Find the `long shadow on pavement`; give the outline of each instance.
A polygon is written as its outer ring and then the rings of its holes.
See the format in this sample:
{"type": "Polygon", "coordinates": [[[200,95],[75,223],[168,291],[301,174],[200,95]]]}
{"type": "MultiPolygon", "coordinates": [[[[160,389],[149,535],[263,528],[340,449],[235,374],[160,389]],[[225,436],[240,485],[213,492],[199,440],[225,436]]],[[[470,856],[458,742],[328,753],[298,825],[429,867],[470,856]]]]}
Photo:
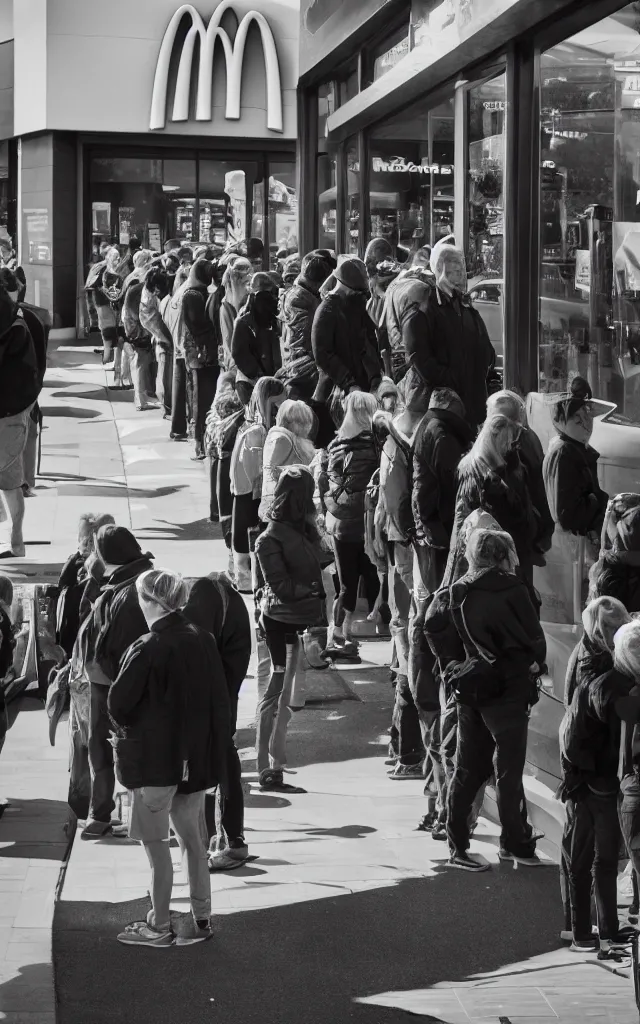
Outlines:
{"type": "Polygon", "coordinates": [[[502,868],[478,877],[438,867],[430,877],[403,879],[395,886],[218,917],[212,943],[161,950],[123,948],[114,938],[124,925],[145,915],[149,905],[145,900],[119,904],[63,902],[56,904],[53,947],[58,997],[58,1024],[108,1024],[121,1017],[142,1024],[200,1024],[204,1020],[232,1020],[248,1024],[340,1024],[345,1020],[371,1024],[400,1024],[411,1016],[402,1010],[357,1003],[368,996],[457,984],[472,976],[498,970],[557,948],[558,892],[557,868],[539,868],[528,873],[502,868]]]}

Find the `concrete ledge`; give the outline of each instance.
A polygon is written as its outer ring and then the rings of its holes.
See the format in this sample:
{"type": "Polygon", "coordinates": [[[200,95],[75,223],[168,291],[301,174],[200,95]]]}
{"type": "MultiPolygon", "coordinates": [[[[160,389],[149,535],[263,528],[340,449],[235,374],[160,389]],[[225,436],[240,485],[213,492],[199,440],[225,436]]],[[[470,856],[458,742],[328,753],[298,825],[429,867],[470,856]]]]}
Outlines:
{"type": "Polygon", "coordinates": [[[75,327],[69,327],[67,328],[51,328],[49,335],[49,341],[73,341],[78,340],[77,331],[75,327]]]}

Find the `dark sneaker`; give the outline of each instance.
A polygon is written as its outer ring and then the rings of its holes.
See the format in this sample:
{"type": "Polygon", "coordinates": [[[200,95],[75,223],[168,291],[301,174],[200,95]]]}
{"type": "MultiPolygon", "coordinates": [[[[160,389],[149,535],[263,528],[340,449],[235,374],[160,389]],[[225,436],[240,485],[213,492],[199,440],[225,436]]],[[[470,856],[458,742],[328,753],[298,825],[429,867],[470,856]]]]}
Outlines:
{"type": "Polygon", "coordinates": [[[151,926],[145,921],[138,921],[126,926],[125,930],[116,937],[121,944],[131,945],[146,946],[162,948],[171,947],[174,943],[175,937],[172,931],[160,931],[151,926]]]}
{"type": "Polygon", "coordinates": [[[246,861],[249,855],[248,847],[246,845],[241,847],[229,848],[209,852],[208,857],[208,864],[210,872],[226,871],[233,870],[242,866],[246,861]]]}
{"type": "Polygon", "coordinates": [[[285,783],[283,777],[283,771],[280,769],[265,769],[260,773],[259,780],[260,790],[267,792],[271,791],[298,794],[306,794],[307,790],[285,783]]]}
{"type": "Polygon", "coordinates": [[[434,812],[424,815],[419,822],[416,830],[426,832],[432,832],[433,828],[438,824],[437,819],[437,814],[434,812]]]}
{"type": "Polygon", "coordinates": [[[111,821],[107,822],[103,822],[92,819],[88,819],[85,824],[81,832],[81,839],[92,839],[99,838],[111,832],[112,826],[111,821]]]}
{"type": "Polygon", "coordinates": [[[393,770],[387,773],[390,779],[399,780],[419,779],[420,781],[423,777],[423,768],[421,763],[417,765],[405,765],[398,763],[393,770]]]}
{"type": "Polygon", "coordinates": [[[449,861],[449,866],[470,872],[480,873],[490,869],[490,864],[484,861],[477,860],[466,852],[465,854],[456,854],[452,855],[449,861]]]}
{"type": "Polygon", "coordinates": [[[186,946],[206,941],[212,938],[212,932],[209,920],[195,922],[191,931],[186,934],[177,936],[176,941],[176,946],[186,946]]]}
{"type": "Polygon", "coordinates": [[[599,949],[599,942],[597,938],[593,938],[585,940],[573,940],[570,947],[571,951],[588,954],[589,953],[596,953],[599,949]]]}
{"type": "Polygon", "coordinates": [[[532,867],[543,866],[543,863],[535,853],[529,857],[518,856],[503,848],[500,848],[498,853],[500,861],[511,862],[517,865],[532,867]]]}
{"type": "Polygon", "coordinates": [[[434,826],[431,833],[433,839],[440,841],[447,841],[448,838],[447,833],[446,824],[442,822],[437,822],[434,826]]]}

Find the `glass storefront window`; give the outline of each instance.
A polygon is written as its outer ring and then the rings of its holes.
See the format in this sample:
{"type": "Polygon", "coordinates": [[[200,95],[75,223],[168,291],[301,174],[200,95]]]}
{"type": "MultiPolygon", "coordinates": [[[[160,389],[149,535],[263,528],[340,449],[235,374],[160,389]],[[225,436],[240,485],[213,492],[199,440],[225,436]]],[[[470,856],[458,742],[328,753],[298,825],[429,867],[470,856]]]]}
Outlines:
{"type": "Polygon", "coordinates": [[[357,95],[359,91],[359,77],[358,62],[354,61],[338,75],[338,100],[340,107],[357,95]]]}
{"type": "Polygon", "coordinates": [[[409,53],[409,24],[407,23],[400,28],[389,38],[372,52],[373,80],[376,81],[389,71],[409,53]]]}
{"type": "Polygon", "coordinates": [[[318,247],[336,250],[337,192],[337,162],[335,153],[319,153],[317,159],[318,203],[318,247]]]}
{"type": "Polygon", "coordinates": [[[358,148],[356,140],[350,140],[347,144],[345,156],[347,185],[346,200],[346,235],[345,252],[355,254],[359,252],[360,197],[360,174],[358,148]]]}
{"type": "Polygon", "coordinates": [[[372,129],[369,139],[370,183],[370,220],[367,238],[386,237],[397,250],[401,259],[408,258],[425,243],[431,245],[454,230],[454,98],[434,108],[428,107],[424,101],[420,101],[372,129]]]}
{"type": "Polygon", "coordinates": [[[280,250],[287,250],[290,254],[298,251],[298,202],[295,177],[296,173],[295,163],[287,161],[270,163],[270,171],[268,205],[270,249],[270,266],[273,270],[277,269],[276,253],[280,250]]]}
{"type": "Polygon", "coordinates": [[[616,404],[615,420],[640,425],[640,61],[638,57],[638,4],[631,4],[541,55],[540,282],[540,391],[549,392],[565,390],[572,376],[579,374],[588,379],[595,397],[616,404]]]}
{"type": "Polygon", "coordinates": [[[0,142],[0,258],[2,258],[2,252],[12,249],[12,241],[9,231],[9,189],[10,185],[9,176],[9,144],[7,140],[0,142]]]}
{"type": "Polygon", "coordinates": [[[245,162],[202,159],[199,166],[199,211],[198,240],[204,243],[225,246],[249,237],[262,237],[262,208],[260,200],[262,189],[262,174],[256,161],[245,162]]]}
{"type": "Polygon", "coordinates": [[[488,278],[501,278],[503,274],[505,140],[506,75],[502,74],[469,89],[468,119],[468,231],[467,260],[470,285],[488,278]]]}
{"type": "Polygon", "coordinates": [[[335,88],[333,81],[320,86],[318,90],[318,108],[317,112],[318,132],[318,139],[320,143],[326,138],[327,130],[327,120],[330,115],[334,113],[336,105],[335,88]]]}

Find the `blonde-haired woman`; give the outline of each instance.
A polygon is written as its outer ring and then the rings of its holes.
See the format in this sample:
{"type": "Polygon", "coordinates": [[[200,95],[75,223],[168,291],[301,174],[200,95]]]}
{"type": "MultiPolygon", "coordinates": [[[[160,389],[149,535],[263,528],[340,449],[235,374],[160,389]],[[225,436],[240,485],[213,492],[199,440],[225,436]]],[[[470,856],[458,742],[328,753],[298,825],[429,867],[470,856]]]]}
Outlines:
{"type": "Polygon", "coordinates": [[[326,489],[321,486],[326,517],[326,529],[333,542],[340,588],[333,610],[333,646],[328,647],[329,653],[353,653],[355,645],[349,645],[349,632],[356,607],[359,578],[363,578],[370,613],[374,607],[380,585],[377,571],[365,552],[364,531],[364,507],[366,490],[373,474],[379,466],[380,453],[372,430],[373,417],[379,405],[374,395],[354,390],[346,397],[344,419],[335,439],[329,444],[326,477],[326,489]]]}
{"type": "Polygon", "coordinates": [[[262,486],[262,495],[259,510],[260,521],[265,521],[275,492],[276,486],[284,467],[292,465],[309,466],[317,452],[310,437],[314,430],[316,421],[315,414],[304,401],[286,399],[278,410],[275,426],[270,429],[265,442],[263,457],[262,486]]]}
{"type": "Polygon", "coordinates": [[[528,491],[526,474],[520,460],[518,448],[521,425],[499,413],[486,420],[470,452],[462,458],[458,468],[458,488],[451,551],[455,551],[458,530],[469,514],[477,509],[482,509],[490,513],[502,529],[511,535],[518,557],[520,574],[528,585],[531,598],[535,596],[532,584],[533,551],[538,532],[537,516],[528,491]]]}

